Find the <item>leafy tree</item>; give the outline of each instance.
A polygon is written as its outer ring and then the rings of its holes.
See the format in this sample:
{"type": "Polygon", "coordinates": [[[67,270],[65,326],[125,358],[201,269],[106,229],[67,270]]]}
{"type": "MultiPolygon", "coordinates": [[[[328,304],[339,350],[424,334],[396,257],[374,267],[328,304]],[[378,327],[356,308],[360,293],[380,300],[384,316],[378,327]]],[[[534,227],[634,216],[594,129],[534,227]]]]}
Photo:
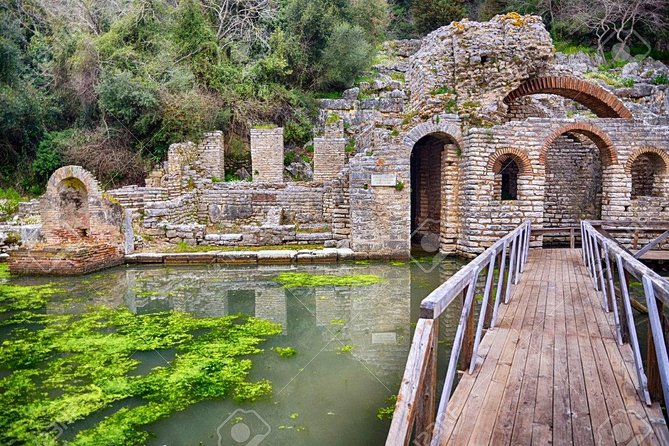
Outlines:
{"type": "Polygon", "coordinates": [[[336,26],[328,39],[322,56],[323,74],[322,81],[324,86],[341,89],[350,87],[358,74],[368,67],[370,61],[374,51],[373,47],[365,40],[365,32],[360,26],[343,23],[336,26]]]}
{"type": "Polygon", "coordinates": [[[411,11],[414,18],[416,29],[421,33],[428,33],[442,26],[447,25],[453,21],[459,20],[466,16],[466,12],[463,0],[414,0],[411,7],[411,11]]]}

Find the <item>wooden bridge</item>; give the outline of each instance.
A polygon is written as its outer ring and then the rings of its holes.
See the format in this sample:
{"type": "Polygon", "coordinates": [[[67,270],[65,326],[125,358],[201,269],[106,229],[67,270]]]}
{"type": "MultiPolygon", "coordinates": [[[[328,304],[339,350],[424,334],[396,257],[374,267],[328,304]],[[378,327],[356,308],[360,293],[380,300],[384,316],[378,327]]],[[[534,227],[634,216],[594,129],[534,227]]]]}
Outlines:
{"type": "Polygon", "coordinates": [[[582,222],[583,249],[529,250],[530,224],[525,222],[448,280],[423,301],[394,415],[386,445],[506,445],[553,444],[606,445],[669,444],[669,432],[660,404],[669,401],[669,363],[665,341],[664,304],[669,304],[669,284],[611,239],[594,229],[590,223],[582,222]],[[438,317],[461,295],[463,304],[440,399],[438,393],[437,359],[438,317]],[[650,322],[647,342],[642,351],[635,326],[629,284],[632,277],[642,282],[650,322]],[[458,366],[464,370],[453,392],[458,366]],[[476,300],[477,289],[484,295],[476,300]]]}

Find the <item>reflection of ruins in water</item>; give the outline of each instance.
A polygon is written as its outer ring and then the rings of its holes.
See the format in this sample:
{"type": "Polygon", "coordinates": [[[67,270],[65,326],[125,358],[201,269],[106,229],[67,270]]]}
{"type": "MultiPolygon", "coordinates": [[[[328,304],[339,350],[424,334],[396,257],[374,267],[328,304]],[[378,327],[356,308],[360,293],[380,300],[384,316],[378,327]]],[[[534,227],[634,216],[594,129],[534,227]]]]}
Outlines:
{"type": "Polygon", "coordinates": [[[171,310],[185,311],[199,317],[216,317],[242,313],[266,319],[281,324],[289,346],[295,335],[325,347],[324,351],[335,352],[353,345],[352,357],[362,362],[382,379],[401,376],[410,346],[413,324],[411,298],[411,270],[408,266],[396,267],[382,264],[358,265],[336,265],[300,266],[298,271],[316,274],[373,274],[382,277],[382,283],[362,287],[328,286],[313,288],[284,288],[274,280],[281,271],[296,270],[291,266],[251,267],[221,267],[216,265],[196,267],[126,268],[106,272],[97,279],[92,303],[113,306],[124,304],[138,315],[171,310]]]}
{"type": "MultiPolygon", "coordinates": [[[[433,271],[425,272],[415,265],[393,266],[381,263],[298,266],[248,266],[224,267],[217,265],[190,267],[157,267],[119,268],[88,276],[83,280],[67,283],[73,295],[86,296],[85,303],[50,303],[49,312],[83,312],[90,303],[114,307],[125,305],[138,315],[173,310],[185,311],[199,317],[217,317],[242,313],[273,321],[283,326],[283,344],[298,347],[308,355],[322,351],[334,353],[352,347],[350,354],[383,381],[394,386],[402,375],[419,311],[420,300],[459,269],[461,262],[446,261],[433,271]],[[274,280],[283,270],[336,275],[371,274],[380,276],[384,281],[375,285],[357,287],[343,286],[327,286],[312,288],[284,288],[274,280]]],[[[453,311],[441,318],[440,329],[441,349],[448,348],[456,328],[460,302],[454,302],[453,311]]]]}

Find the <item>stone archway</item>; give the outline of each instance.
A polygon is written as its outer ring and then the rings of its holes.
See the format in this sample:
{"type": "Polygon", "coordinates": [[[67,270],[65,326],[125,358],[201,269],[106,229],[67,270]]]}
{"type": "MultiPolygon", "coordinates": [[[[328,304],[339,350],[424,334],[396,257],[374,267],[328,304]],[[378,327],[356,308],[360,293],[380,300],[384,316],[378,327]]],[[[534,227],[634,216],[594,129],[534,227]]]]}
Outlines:
{"type": "Polygon", "coordinates": [[[616,118],[633,119],[632,114],[620,99],[596,84],[580,79],[568,76],[546,76],[528,79],[504,98],[504,103],[508,105],[522,97],[537,94],[553,94],[574,100],[588,108],[600,118],[616,118]]]}
{"type": "Polygon", "coordinates": [[[458,234],[458,187],[459,165],[458,160],[459,146],[453,135],[440,131],[422,136],[416,141],[411,150],[410,163],[411,195],[411,236],[414,246],[419,245],[422,250],[429,252],[440,251],[446,253],[455,252],[458,234]]]}
{"type": "Polygon", "coordinates": [[[556,227],[578,224],[579,220],[588,219],[598,220],[602,218],[603,208],[610,186],[606,171],[618,162],[617,151],[607,134],[592,124],[580,122],[568,124],[553,131],[546,140],[541,151],[539,160],[545,167],[544,208],[543,222],[546,227],[556,227]]]}
{"type": "Polygon", "coordinates": [[[95,224],[93,214],[100,205],[102,197],[96,180],[89,172],[79,166],[67,166],[54,171],[47,184],[46,193],[42,200],[42,218],[43,226],[42,230],[46,239],[51,242],[73,242],[87,238],[96,232],[92,228],[95,224]]]}
{"type": "Polygon", "coordinates": [[[633,200],[646,197],[662,197],[666,195],[665,191],[667,187],[669,170],[669,153],[654,147],[644,147],[634,151],[629,157],[625,166],[625,172],[631,180],[631,185],[630,198],[633,200]]]}

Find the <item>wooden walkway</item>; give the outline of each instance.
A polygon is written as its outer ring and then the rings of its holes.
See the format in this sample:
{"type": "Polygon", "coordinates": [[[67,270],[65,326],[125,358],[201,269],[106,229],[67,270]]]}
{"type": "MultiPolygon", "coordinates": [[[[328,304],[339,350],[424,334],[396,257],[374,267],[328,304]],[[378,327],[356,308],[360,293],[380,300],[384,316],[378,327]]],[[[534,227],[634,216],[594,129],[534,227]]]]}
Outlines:
{"type": "Polygon", "coordinates": [[[445,430],[440,444],[463,445],[536,445],[557,444],[564,445],[669,444],[669,433],[659,405],[645,406],[636,391],[637,381],[632,351],[628,343],[620,347],[615,341],[613,315],[602,310],[601,294],[594,290],[579,250],[569,249],[531,250],[526,269],[519,284],[514,287],[509,305],[501,305],[497,328],[488,331],[481,341],[477,368],[473,375],[464,372],[449,402],[445,430]]]}

